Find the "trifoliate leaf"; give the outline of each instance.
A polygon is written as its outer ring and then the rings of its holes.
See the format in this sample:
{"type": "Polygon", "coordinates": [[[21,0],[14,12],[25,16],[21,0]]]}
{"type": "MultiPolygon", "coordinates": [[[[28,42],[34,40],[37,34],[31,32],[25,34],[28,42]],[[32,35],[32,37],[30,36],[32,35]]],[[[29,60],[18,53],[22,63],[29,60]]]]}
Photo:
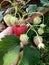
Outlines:
{"type": "Polygon", "coordinates": [[[0,41],[0,65],[3,65],[3,56],[8,50],[8,49],[16,47],[18,44],[19,46],[20,41],[19,38],[18,38],[14,35],[6,35],[8,36],[4,36],[6,37],[1,40],[3,41],[0,41]]]}
{"type": "Polygon", "coordinates": [[[10,50],[5,54],[3,58],[4,64],[2,65],[10,65],[15,62],[17,62],[15,61],[19,58],[18,57],[20,51],[20,47],[18,46],[10,50]]]}
{"type": "Polygon", "coordinates": [[[37,8],[37,5],[33,4],[35,5],[32,4],[30,5],[29,6],[26,10],[27,11],[29,16],[30,16],[34,13],[32,12],[35,12],[37,8]]]}
{"type": "Polygon", "coordinates": [[[29,7],[25,10],[28,12],[32,12],[36,11],[37,5],[31,5],[33,4],[29,5],[29,7]]]}
{"type": "Polygon", "coordinates": [[[19,38],[18,38],[14,35],[6,35],[8,36],[4,36],[6,37],[1,40],[3,41],[0,41],[0,53],[5,51],[14,46],[15,46],[19,45],[20,41],[19,38]]]}
{"type": "Polygon", "coordinates": [[[3,17],[3,15],[2,15],[4,11],[0,11],[0,23],[2,21],[3,17]]]}
{"type": "Polygon", "coordinates": [[[38,61],[39,63],[40,58],[40,54],[38,49],[36,48],[32,48],[25,46],[27,47],[24,47],[23,53],[24,51],[23,56],[18,64],[19,65],[37,65],[38,61]]]}

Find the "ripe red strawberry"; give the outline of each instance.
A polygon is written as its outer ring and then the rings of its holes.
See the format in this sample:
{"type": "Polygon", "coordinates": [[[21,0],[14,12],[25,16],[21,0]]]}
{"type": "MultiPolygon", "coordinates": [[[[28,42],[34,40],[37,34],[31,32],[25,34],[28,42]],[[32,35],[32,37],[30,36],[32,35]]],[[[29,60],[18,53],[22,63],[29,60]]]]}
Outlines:
{"type": "Polygon", "coordinates": [[[20,36],[22,34],[26,33],[28,28],[25,24],[24,26],[15,26],[13,27],[13,31],[16,36],[20,36]]]}

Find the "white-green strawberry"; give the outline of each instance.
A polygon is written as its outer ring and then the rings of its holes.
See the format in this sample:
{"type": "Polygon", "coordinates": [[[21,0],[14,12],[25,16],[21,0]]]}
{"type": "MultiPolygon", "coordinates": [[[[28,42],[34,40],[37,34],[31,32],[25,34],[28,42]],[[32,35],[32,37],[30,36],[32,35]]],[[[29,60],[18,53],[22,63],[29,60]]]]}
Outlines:
{"type": "Polygon", "coordinates": [[[42,23],[43,24],[40,24],[41,29],[42,28],[45,28],[46,25],[42,23]]]}
{"type": "Polygon", "coordinates": [[[38,30],[39,35],[42,35],[44,33],[44,29],[40,28],[38,30]]]}
{"type": "Polygon", "coordinates": [[[41,23],[41,18],[38,16],[36,16],[33,21],[34,24],[37,25],[41,23]]]}
{"type": "Polygon", "coordinates": [[[10,19],[11,25],[16,25],[18,21],[18,20],[19,19],[14,16],[13,15],[10,19]]]}
{"type": "Polygon", "coordinates": [[[26,42],[27,44],[29,37],[26,35],[28,34],[23,34],[21,35],[20,36],[20,41],[25,45],[26,42]]]}
{"type": "Polygon", "coordinates": [[[7,26],[11,26],[10,18],[13,16],[9,14],[7,14],[3,17],[5,24],[6,22],[7,26]]]}

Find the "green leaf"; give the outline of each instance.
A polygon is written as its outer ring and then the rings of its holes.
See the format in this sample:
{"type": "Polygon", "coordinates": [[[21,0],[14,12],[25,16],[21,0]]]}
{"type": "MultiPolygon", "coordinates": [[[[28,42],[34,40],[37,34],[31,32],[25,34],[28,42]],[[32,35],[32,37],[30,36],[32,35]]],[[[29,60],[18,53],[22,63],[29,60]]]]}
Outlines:
{"type": "Polygon", "coordinates": [[[42,7],[38,7],[37,10],[38,11],[40,12],[44,10],[46,8],[42,7]]]}
{"type": "Polygon", "coordinates": [[[47,0],[40,0],[41,4],[43,4],[43,6],[48,7],[49,7],[49,1],[47,0]]]}
{"type": "Polygon", "coordinates": [[[49,8],[49,2],[45,4],[42,6],[49,8]]]}
{"type": "Polygon", "coordinates": [[[8,36],[4,36],[6,37],[1,40],[3,41],[0,41],[0,65],[3,65],[3,57],[6,52],[11,48],[13,48],[17,46],[17,44],[18,46],[20,42],[19,38],[18,38],[14,35],[6,35],[8,36]]]}
{"type": "Polygon", "coordinates": [[[48,3],[48,0],[40,0],[41,4],[45,4],[48,3]]]}
{"type": "Polygon", "coordinates": [[[7,50],[12,47],[15,46],[19,45],[20,41],[19,38],[18,38],[14,35],[6,35],[8,36],[4,36],[6,37],[1,40],[3,41],[0,41],[0,53],[7,50]]]}
{"type": "Polygon", "coordinates": [[[25,48],[24,46],[23,53],[24,51],[23,56],[18,64],[19,65],[37,65],[38,61],[39,63],[40,57],[40,53],[38,49],[36,48],[31,48],[26,46],[25,48]]]}
{"type": "Polygon", "coordinates": [[[37,8],[37,5],[36,4],[33,4],[29,5],[30,6],[26,9],[26,13],[27,11],[29,16],[30,16],[34,13],[32,12],[35,12],[37,8]]]}
{"type": "Polygon", "coordinates": [[[3,17],[3,15],[2,15],[4,11],[0,11],[0,23],[2,21],[3,17]]]}
{"type": "Polygon", "coordinates": [[[2,65],[10,65],[15,62],[17,62],[15,61],[19,58],[18,57],[20,51],[20,47],[18,45],[17,47],[13,48],[6,53],[3,58],[4,64],[2,65]]]}

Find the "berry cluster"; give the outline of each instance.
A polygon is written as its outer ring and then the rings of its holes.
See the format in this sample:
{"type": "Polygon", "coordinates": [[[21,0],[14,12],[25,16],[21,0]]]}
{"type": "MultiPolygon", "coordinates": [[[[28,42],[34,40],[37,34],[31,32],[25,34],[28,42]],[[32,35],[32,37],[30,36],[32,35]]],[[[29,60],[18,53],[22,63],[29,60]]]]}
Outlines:
{"type": "MultiPolygon", "coordinates": [[[[29,20],[29,18],[30,16],[28,16],[28,12],[27,12],[23,10],[24,8],[22,7],[22,5],[25,6],[27,3],[25,4],[25,1],[22,0],[17,0],[16,4],[15,2],[8,1],[11,3],[12,7],[8,9],[7,10],[5,13],[4,17],[3,17],[4,21],[7,24],[7,26],[12,26],[13,27],[13,34],[15,34],[16,36],[19,37],[20,40],[24,46],[25,45],[29,43],[28,40],[30,37],[28,36],[28,33],[31,30],[31,31],[34,31],[35,34],[35,36],[33,37],[33,40],[36,46],[37,45],[39,48],[44,48],[43,39],[42,36],[44,32],[44,29],[46,25],[44,24],[44,18],[42,22],[42,18],[38,16],[36,16],[33,18],[33,22],[31,20],[29,20]],[[13,9],[15,10],[14,14],[10,13],[10,11],[13,9]],[[33,23],[31,24],[31,22],[33,23]],[[21,5],[19,6],[19,5],[21,5]],[[22,4],[23,3],[23,4],[22,4]],[[22,5],[21,4],[22,4],[22,5]],[[21,7],[20,6],[21,6],[21,7]],[[18,16],[17,16],[18,15],[18,16]],[[30,22],[31,21],[31,22],[30,22]]],[[[40,14],[40,12],[36,12],[38,13],[44,17],[43,14],[40,14]]],[[[35,13],[35,12],[32,12],[35,13]]],[[[31,34],[31,33],[30,33],[31,34]]]]}

